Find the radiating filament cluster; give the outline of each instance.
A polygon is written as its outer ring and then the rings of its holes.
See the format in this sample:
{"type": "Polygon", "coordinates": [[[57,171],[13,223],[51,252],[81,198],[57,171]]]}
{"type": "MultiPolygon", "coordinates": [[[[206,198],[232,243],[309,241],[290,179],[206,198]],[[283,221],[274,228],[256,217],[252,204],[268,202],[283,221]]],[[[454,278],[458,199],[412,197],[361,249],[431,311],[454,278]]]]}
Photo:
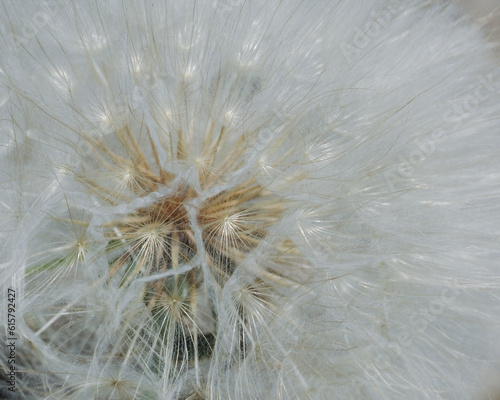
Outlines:
{"type": "MultiPolygon", "coordinates": [[[[121,286],[126,287],[144,278],[142,299],[152,317],[151,324],[161,339],[159,346],[167,351],[176,362],[196,359],[209,354],[216,338],[217,312],[213,297],[206,293],[210,288],[220,292],[248,254],[265,240],[270,228],[281,217],[283,206],[280,197],[264,188],[252,177],[241,183],[200,200],[200,193],[185,182],[176,180],[176,175],[165,170],[159,161],[158,150],[152,139],[147,141],[150,149],[141,148],[130,129],[126,127],[116,133],[115,138],[120,144],[121,151],[126,157],[110,150],[102,141],[91,139],[93,162],[99,166],[100,172],[96,179],[82,178],[82,182],[106,204],[113,206],[138,197],[145,198],[162,187],[170,188],[169,194],[110,221],[103,225],[105,236],[108,241],[107,251],[110,256],[108,280],[117,280],[121,286]],[[98,179],[103,176],[114,176],[115,187],[101,184],[98,179]],[[147,277],[159,277],[152,280],[147,277]]],[[[217,168],[214,161],[218,147],[227,131],[222,127],[218,140],[206,142],[207,149],[201,152],[206,155],[196,162],[200,185],[204,190],[217,183],[217,168]]],[[[265,281],[271,276],[281,279],[276,271],[267,271],[263,267],[262,274],[255,275],[255,284],[250,282],[247,292],[259,295],[257,287],[267,292],[265,281]]],[[[177,145],[176,159],[185,159],[185,144],[181,140],[177,145]]],[[[225,170],[237,161],[229,154],[221,163],[225,170]]]]}

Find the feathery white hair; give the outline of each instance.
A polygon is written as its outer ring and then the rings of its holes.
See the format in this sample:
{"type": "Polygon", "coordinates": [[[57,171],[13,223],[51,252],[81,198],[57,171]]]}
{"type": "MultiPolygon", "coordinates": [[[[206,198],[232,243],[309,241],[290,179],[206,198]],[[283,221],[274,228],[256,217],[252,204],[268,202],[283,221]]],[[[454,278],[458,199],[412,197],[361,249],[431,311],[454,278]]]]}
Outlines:
{"type": "Polygon", "coordinates": [[[3,343],[17,336],[14,364],[3,346],[0,363],[8,383],[0,390],[3,395],[28,399],[266,399],[478,399],[489,391],[488,380],[498,371],[500,219],[499,70],[484,35],[447,3],[435,1],[390,1],[218,0],[148,1],[2,0],[0,22],[0,182],[1,294],[16,291],[15,325],[7,324],[7,305],[2,303],[3,343]]]}

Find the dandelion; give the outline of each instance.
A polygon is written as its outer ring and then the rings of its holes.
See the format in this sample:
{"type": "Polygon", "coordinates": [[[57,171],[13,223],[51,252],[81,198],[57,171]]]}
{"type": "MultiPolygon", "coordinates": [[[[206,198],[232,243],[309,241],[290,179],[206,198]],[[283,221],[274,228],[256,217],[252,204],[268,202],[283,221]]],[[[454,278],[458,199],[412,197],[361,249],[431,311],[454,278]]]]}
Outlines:
{"type": "MultiPolygon", "coordinates": [[[[15,385],[2,387],[2,395],[30,399],[301,399],[472,398],[488,391],[488,378],[498,370],[498,249],[500,188],[498,184],[498,70],[481,33],[447,4],[408,1],[398,6],[377,0],[367,7],[358,2],[296,1],[229,1],[85,2],[58,0],[37,3],[2,1],[0,75],[0,181],[2,294],[13,288],[17,294],[15,330],[2,318],[6,340],[16,332],[15,385]]],[[[11,370],[7,352],[0,357],[3,376],[11,370]]]]}

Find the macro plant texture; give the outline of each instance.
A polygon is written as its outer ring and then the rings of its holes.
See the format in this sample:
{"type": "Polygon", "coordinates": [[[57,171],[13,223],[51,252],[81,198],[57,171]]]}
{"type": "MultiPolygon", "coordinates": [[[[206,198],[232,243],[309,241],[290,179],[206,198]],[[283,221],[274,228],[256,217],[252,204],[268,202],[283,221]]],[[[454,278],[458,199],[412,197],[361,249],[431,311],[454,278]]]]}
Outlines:
{"type": "MultiPolygon", "coordinates": [[[[1,379],[15,381],[15,393],[2,383],[0,396],[24,399],[136,399],[140,400],[251,399],[491,399],[490,382],[499,375],[500,141],[500,71],[490,53],[494,47],[478,29],[447,2],[431,1],[162,0],[152,1],[3,0],[0,4],[0,256],[2,299],[15,290],[15,380],[6,346],[0,352],[1,379]]],[[[9,335],[6,300],[1,304],[2,343],[8,343],[9,335]]]]}

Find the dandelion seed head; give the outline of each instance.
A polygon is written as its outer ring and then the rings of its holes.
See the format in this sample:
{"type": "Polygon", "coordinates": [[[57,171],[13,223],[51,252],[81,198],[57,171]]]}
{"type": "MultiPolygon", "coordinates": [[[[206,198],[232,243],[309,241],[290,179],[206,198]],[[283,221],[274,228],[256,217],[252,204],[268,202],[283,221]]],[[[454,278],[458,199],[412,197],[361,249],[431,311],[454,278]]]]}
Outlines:
{"type": "MultiPolygon", "coordinates": [[[[50,2],[35,6],[29,2],[4,0],[0,26],[3,53],[0,59],[0,222],[2,289],[14,285],[19,292],[18,334],[24,345],[19,380],[24,398],[79,399],[83,398],[180,399],[470,398],[486,370],[497,366],[490,344],[500,328],[492,322],[499,309],[496,241],[499,192],[496,183],[498,72],[487,59],[487,46],[479,31],[436,2],[407,2],[398,10],[378,0],[366,8],[354,2],[288,0],[283,2],[210,0],[107,3],[50,2]]],[[[0,364],[7,371],[8,361],[1,355],[0,364]]]]}

